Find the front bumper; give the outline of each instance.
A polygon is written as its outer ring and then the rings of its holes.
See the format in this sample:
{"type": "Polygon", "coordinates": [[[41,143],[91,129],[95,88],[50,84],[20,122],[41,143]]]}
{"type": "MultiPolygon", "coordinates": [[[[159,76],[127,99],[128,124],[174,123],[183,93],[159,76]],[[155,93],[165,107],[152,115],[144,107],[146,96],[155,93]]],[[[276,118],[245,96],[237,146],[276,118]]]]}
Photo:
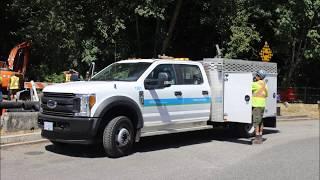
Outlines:
{"type": "Polygon", "coordinates": [[[99,118],[79,117],[67,117],[59,116],[47,115],[40,113],[38,119],[38,126],[42,129],[41,136],[52,141],[68,143],[81,144],[91,144],[95,142],[95,138],[97,130],[96,126],[99,118]],[[48,122],[53,122],[53,131],[44,130],[43,126],[45,121],[48,122]]]}

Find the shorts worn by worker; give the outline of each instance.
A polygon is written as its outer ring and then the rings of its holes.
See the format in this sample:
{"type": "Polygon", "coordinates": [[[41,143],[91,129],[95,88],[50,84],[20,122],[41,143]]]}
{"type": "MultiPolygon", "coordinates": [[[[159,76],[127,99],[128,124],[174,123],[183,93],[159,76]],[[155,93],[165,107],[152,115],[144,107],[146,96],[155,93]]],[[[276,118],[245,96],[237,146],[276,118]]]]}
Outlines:
{"type": "Polygon", "coordinates": [[[255,127],[259,126],[263,124],[263,117],[264,109],[266,108],[262,107],[253,107],[252,113],[253,115],[253,121],[254,127],[255,127]]]}
{"type": "Polygon", "coordinates": [[[18,89],[10,89],[9,91],[10,95],[14,95],[20,90],[18,89]]]}

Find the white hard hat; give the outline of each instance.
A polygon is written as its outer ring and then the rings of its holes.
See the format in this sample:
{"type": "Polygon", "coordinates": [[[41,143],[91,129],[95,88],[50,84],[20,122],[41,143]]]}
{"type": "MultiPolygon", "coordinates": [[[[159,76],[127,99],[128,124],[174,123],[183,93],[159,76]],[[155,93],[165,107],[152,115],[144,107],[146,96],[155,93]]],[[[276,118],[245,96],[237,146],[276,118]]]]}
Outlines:
{"type": "Polygon", "coordinates": [[[260,77],[262,79],[264,79],[266,76],[266,72],[263,70],[258,70],[256,73],[256,75],[260,77]]]}

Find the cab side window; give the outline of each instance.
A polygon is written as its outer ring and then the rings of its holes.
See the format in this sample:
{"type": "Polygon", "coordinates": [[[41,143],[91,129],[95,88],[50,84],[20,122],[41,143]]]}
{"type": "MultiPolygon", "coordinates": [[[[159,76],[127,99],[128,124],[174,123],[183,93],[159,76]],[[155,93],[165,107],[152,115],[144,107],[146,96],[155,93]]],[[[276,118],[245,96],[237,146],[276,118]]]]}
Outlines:
{"type": "Polygon", "coordinates": [[[155,68],[148,76],[146,79],[149,80],[157,80],[158,78],[158,76],[160,72],[164,72],[168,74],[168,80],[172,82],[173,85],[176,84],[176,79],[174,70],[172,65],[170,64],[162,64],[155,67],[155,68]]]}
{"type": "Polygon", "coordinates": [[[184,85],[197,84],[201,84],[203,83],[203,79],[200,68],[196,65],[189,65],[183,64],[174,65],[174,66],[177,73],[177,85],[184,85]]]}

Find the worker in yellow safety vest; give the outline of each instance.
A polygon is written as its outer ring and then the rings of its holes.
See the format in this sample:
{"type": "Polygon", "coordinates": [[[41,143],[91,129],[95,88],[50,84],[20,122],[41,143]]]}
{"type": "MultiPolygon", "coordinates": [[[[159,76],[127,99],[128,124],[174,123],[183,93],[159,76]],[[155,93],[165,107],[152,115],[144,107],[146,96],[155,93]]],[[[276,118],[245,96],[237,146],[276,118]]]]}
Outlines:
{"type": "Polygon", "coordinates": [[[10,94],[10,99],[12,100],[14,99],[16,94],[19,90],[19,77],[17,76],[16,75],[14,72],[10,78],[8,89],[10,94]]]}
{"type": "Polygon", "coordinates": [[[255,132],[256,136],[252,142],[254,144],[261,144],[263,141],[262,137],[263,127],[263,115],[266,104],[266,99],[268,95],[268,88],[265,81],[262,79],[264,79],[266,75],[265,71],[261,70],[260,70],[258,71],[257,71],[255,76],[254,81],[252,84],[252,109],[253,123],[255,128],[255,132]]]}
{"type": "Polygon", "coordinates": [[[65,75],[65,82],[70,82],[71,80],[71,75],[72,74],[68,73],[66,74],[65,75]]]}

